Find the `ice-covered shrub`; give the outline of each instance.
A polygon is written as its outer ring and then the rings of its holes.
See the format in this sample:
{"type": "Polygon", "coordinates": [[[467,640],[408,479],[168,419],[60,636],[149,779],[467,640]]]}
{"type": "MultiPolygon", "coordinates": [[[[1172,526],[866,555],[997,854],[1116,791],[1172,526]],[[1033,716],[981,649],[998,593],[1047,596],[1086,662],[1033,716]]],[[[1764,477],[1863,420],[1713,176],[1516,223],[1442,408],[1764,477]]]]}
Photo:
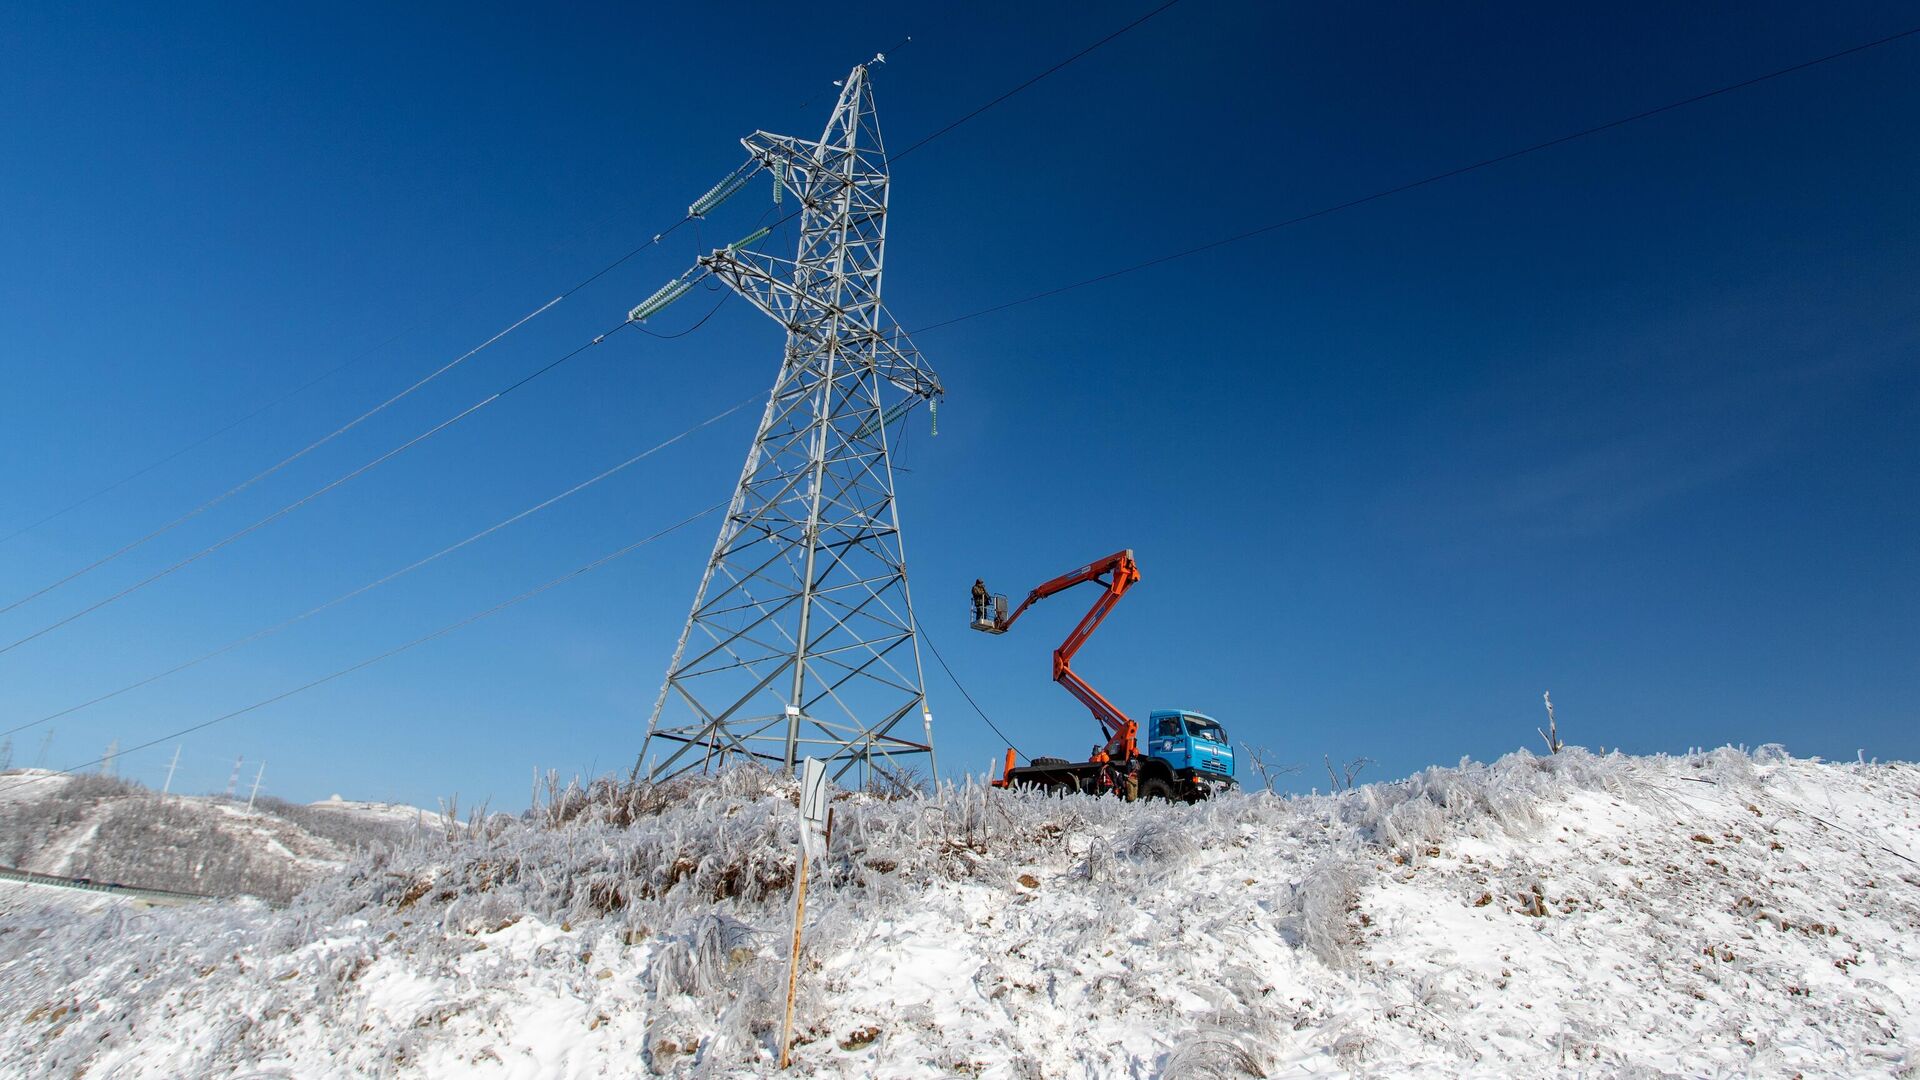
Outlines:
{"type": "Polygon", "coordinates": [[[1274,1057],[1271,1047],[1277,1033],[1271,1019],[1266,1016],[1221,1014],[1202,1019],[1191,1033],[1165,1059],[1160,1074],[1161,1080],[1237,1080],[1244,1077],[1265,1077],[1274,1057]]]}
{"type": "Polygon", "coordinates": [[[1722,747],[1714,750],[1695,754],[1686,759],[1687,766],[1701,777],[1725,784],[1749,784],[1756,778],[1754,759],[1742,751],[1732,747],[1722,747]]]}
{"type": "Polygon", "coordinates": [[[1359,868],[1346,858],[1333,856],[1318,862],[1292,890],[1291,905],[1293,913],[1282,922],[1291,937],[1330,967],[1344,967],[1352,942],[1351,919],[1362,877],[1359,868]]]}

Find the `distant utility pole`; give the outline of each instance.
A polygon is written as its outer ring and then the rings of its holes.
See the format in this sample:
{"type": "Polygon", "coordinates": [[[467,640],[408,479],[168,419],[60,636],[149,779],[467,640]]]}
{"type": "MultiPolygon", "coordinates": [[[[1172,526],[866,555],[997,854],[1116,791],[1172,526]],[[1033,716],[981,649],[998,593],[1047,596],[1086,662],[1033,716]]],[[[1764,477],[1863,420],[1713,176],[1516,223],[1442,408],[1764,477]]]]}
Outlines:
{"type": "Polygon", "coordinates": [[[176,743],[176,750],[170,762],[165,781],[163,785],[162,795],[166,795],[170,790],[170,786],[176,770],[181,751],[180,745],[176,743]]]}
{"type": "Polygon", "coordinates": [[[104,776],[110,776],[114,774],[115,761],[118,751],[118,741],[116,737],[108,745],[101,762],[100,774],[104,776]]]}
{"type": "Polygon", "coordinates": [[[244,756],[238,756],[235,761],[226,790],[226,797],[230,799],[234,796],[244,756]]]}
{"type": "Polygon", "coordinates": [[[256,777],[251,790],[247,807],[247,812],[250,813],[253,811],[255,799],[257,795],[264,771],[265,762],[262,760],[256,773],[256,777]]]}
{"type": "Polygon", "coordinates": [[[55,733],[53,729],[49,729],[44,736],[35,761],[35,768],[44,768],[51,742],[55,733]]]}
{"type": "Polygon", "coordinates": [[[12,765],[13,747],[13,740],[9,735],[0,745],[0,771],[5,771],[10,769],[12,765]]]}

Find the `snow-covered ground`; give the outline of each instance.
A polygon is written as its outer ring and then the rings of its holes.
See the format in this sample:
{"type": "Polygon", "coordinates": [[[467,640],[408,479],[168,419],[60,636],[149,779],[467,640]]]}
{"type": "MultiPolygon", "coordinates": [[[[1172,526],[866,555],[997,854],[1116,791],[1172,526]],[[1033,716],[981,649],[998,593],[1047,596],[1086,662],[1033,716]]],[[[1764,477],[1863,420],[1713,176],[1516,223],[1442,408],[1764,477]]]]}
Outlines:
{"type": "MultiPolygon", "coordinates": [[[[1189,808],[958,788],[935,800],[839,800],[832,854],[810,895],[794,1073],[827,1076],[1906,1076],[1920,1063],[1920,767],[1806,762],[1772,751],[1638,758],[1570,751],[1552,758],[1517,755],[1316,798],[1240,795],[1189,808]]],[[[794,827],[791,789],[756,773],[644,792],[558,827],[497,821],[471,835],[422,837],[398,853],[366,859],[279,911],[244,903],[152,912],[35,910],[0,913],[0,1070],[10,1075],[169,1076],[480,1076],[759,1075],[773,1071],[785,981],[794,827]]]]}

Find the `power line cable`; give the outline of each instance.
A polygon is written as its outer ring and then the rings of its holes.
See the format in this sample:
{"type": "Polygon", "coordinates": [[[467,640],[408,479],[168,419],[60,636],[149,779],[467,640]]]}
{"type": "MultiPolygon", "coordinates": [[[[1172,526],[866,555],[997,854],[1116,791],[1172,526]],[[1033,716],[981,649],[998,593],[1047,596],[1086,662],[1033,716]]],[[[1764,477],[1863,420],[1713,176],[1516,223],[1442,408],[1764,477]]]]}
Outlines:
{"type": "MultiPolygon", "coordinates": [[[[451,633],[600,568],[723,508],[727,503],[723,501],[712,505],[669,526],[499,603],[377,654],[290,689],[154,739],[117,750],[115,756],[120,757],[167,742],[249,713],[331,682],[451,633]]],[[[53,772],[24,777],[10,787],[0,787],[0,793],[55,775],[68,775],[103,763],[106,759],[100,758],[53,772]]]]}
{"type": "Polygon", "coordinates": [[[291,617],[253,632],[170,668],[35,720],[0,731],[0,737],[7,737],[83,710],[224,655],[252,642],[270,636],[423,567],[535,514],[616,474],[699,431],[720,421],[761,398],[756,394],[701,422],[561,492],[418,560],[291,617]]]}
{"type": "Polygon", "coordinates": [[[529,313],[472,349],[425,376],[406,388],[294,453],[154,530],[67,575],[0,608],[0,614],[10,611],[124,555],[179,526],[295,462],[428,384],[503,338],[564,299],[564,293],[529,313]]]}
{"type": "MultiPolygon", "coordinates": [[[[599,335],[589,343],[560,358],[500,392],[453,417],[425,433],[383,456],[325,487],[311,494],[305,498],[278,511],[273,515],[250,526],[238,533],[232,535],[204,550],[182,561],[135,585],[89,607],[73,614],[62,620],[4,647],[0,647],[0,653],[6,652],[57,628],[130,593],[159,578],[171,573],[185,565],[230,543],[246,533],[263,526],[272,520],[287,513],[329,489],[347,481],[385,460],[412,445],[426,438],[468,415],[508,392],[550,370],[556,366],[592,345],[598,344],[610,334],[631,323],[623,323],[604,334],[599,335]]],[[[973,118],[989,110],[1074,62],[1116,39],[1120,36],[1164,11],[1179,0],[1168,0],[1168,2],[1150,12],[1102,38],[1091,45],[1077,52],[1033,77],[986,103],[978,107],[954,121],[930,134],[911,144],[904,150],[888,158],[889,162],[896,160],[947,134],[973,118]]],[[[690,221],[695,220],[693,215],[687,215],[665,230],[651,238],[648,242],[633,249],[611,263],[585,278],[540,309],[532,314],[536,315],[562,300],[573,293],[590,284],[640,253],[660,243],[666,236],[684,225],[690,221]]],[[[131,748],[129,752],[147,747],[170,738],[174,738],[207,725],[203,724],[163,738],[154,742],[147,743],[131,748]]],[[[684,335],[704,324],[719,309],[717,304],[716,308],[712,310],[689,330],[673,335],[654,335],[661,337],[675,337],[684,335]]],[[[358,670],[358,667],[374,662],[389,654],[384,653],[382,657],[377,657],[373,660],[367,661],[351,669],[347,669],[330,676],[311,685],[319,685],[319,682],[329,681],[347,673],[352,670],[358,670]]],[[[774,223],[775,228],[799,216],[801,210],[797,209],[774,223]]],[[[269,701],[260,703],[245,710],[239,711],[242,713],[271,702],[269,701]]],[[[983,719],[987,719],[985,713],[979,709],[978,704],[974,703],[975,710],[980,713],[983,719]]],[[[436,636],[440,633],[449,632],[462,623],[452,627],[446,628],[432,636],[436,636]]],[[[231,715],[237,715],[241,713],[235,713],[228,716],[217,718],[213,721],[209,721],[208,724],[224,719],[230,718],[231,715]]],[[[420,639],[401,648],[408,648],[427,639],[420,639]]],[[[939,656],[936,648],[936,657],[940,659],[942,666],[946,667],[944,659],[939,656]]],[[[91,764],[95,764],[99,762],[93,762],[86,765],[77,766],[74,768],[84,768],[91,764]]],[[[309,687],[303,687],[289,693],[296,693],[309,687]]],[[[403,392],[402,396],[413,391],[416,387],[403,392]]],[[[109,559],[116,557],[123,552],[116,552],[113,556],[109,556],[109,559]]],[[[545,588],[558,583],[557,581],[544,586],[541,591],[545,588]]],[[[954,678],[949,667],[948,672],[949,678],[954,678]]],[[[349,427],[360,422],[356,420],[350,423],[349,427]]],[[[506,602],[510,604],[516,602],[522,598],[517,598],[513,601],[506,602]]],[[[624,550],[611,557],[616,557],[620,554],[625,554],[624,550]]],[[[375,409],[384,408],[390,401],[375,409]]],[[[508,332],[520,325],[515,323],[515,327],[510,327],[508,332]]],[[[134,547],[140,543],[144,543],[146,538],[136,543],[134,547]]],[[[476,618],[493,613],[489,611],[476,618]]],[[[972,702],[971,696],[968,694],[968,701],[972,702]]],[[[993,726],[992,722],[988,719],[989,726],[993,726]]],[[[583,572],[591,566],[575,573],[583,572]]],[[[957,678],[954,685],[959,686],[957,678]]],[[[962,688],[963,695],[967,692],[962,688]]],[[[334,436],[327,436],[328,440],[334,436]]],[[[994,730],[999,733],[996,726],[994,730]]],[[[172,528],[171,524],[166,528],[172,528]]],[[[1004,739],[1004,733],[1000,733],[1004,739]]],[[[10,609],[0,609],[2,611],[10,609]]],[[[680,527],[676,524],[675,528],[680,527]]],[[[276,698],[271,700],[280,700],[276,698]]],[[[249,484],[254,481],[250,480],[249,484]]],[[[1007,741],[1011,744],[1011,740],[1007,741]]]]}
{"type": "Polygon", "coordinates": [[[493,393],[365,463],[246,526],[144,578],[96,602],[42,627],[0,648],[0,654],[4,654],[121,599],[184,568],[283,517],[332,490],[345,484],[479,411],[596,345],[628,324],[622,322],[499,391],[493,393]]]}
{"type": "MultiPolygon", "coordinates": [[[[0,546],[38,528],[165,465],[255,418],[359,362],[426,324],[424,318],[230,422],[63,507],[0,537],[0,546]]],[[[556,299],[563,299],[597,280],[663,240],[695,218],[688,214],[561,293],[556,299]]],[[[462,303],[502,279],[496,278],[469,291],[454,304],[462,303]]],[[[894,52],[912,41],[909,35],[886,51],[894,52]]],[[[623,212],[617,208],[598,219],[603,223],[623,212]]],[[[804,109],[813,102],[809,99],[798,107],[804,109]]]]}
{"type": "Polygon", "coordinates": [[[988,716],[966,688],[959,680],[938,649],[936,644],[924,626],[917,626],[917,632],[926,642],[950,680],[984,722],[1012,748],[1023,757],[1028,757],[988,716]]]}
{"type": "MultiPolygon", "coordinates": [[[[1081,288],[1339,212],[1542,151],[1831,62],[1920,34],[1919,26],[1835,52],[1535,144],[1290,218],[1038,293],[919,327],[910,333],[918,334],[1081,288]]],[[[1014,742],[995,724],[953,672],[924,626],[918,630],[951,682],[988,726],[1020,754],[1014,742]]],[[[1004,96],[912,145],[889,160],[897,159],[1004,99],[1004,96]]],[[[1098,43],[1102,44],[1168,7],[1170,2],[1098,43]]]]}
{"type": "MultiPolygon", "coordinates": [[[[905,149],[887,156],[883,162],[888,166],[920,148],[951,132],[972,119],[986,112],[1109,43],[1175,5],[1179,0],[1168,1],[1053,65],[914,142],[905,149]]],[[[770,229],[777,229],[799,217],[805,212],[805,207],[797,207],[766,226],[770,229]]]]}
{"type": "Polygon", "coordinates": [[[1587,128],[1282,220],[1030,295],[922,326],[910,332],[919,334],[1065,293],[1313,220],[1556,147],[1724,95],[1919,35],[1920,26],[1890,35],[1587,128]]]}
{"type": "Polygon", "coordinates": [[[1027,80],[913,143],[897,153],[888,156],[887,160],[889,164],[900,159],[1045,79],[1173,7],[1180,0],[1169,0],[1158,7],[1137,18],[1027,80]]]}
{"type": "MultiPolygon", "coordinates": [[[[277,472],[427,385],[562,301],[660,242],[694,218],[689,214],[580,281],[486,341],[284,459],[143,536],[44,587],[0,608],[0,615],[57,588],[141,546],[277,472]]],[[[39,526],[173,460],[327,378],[410,331],[410,328],[234,421],[117,482],[0,539],[0,544],[39,526]]]]}
{"type": "Polygon", "coordinates": [[[0,537],[0,545],[34,530],[115,490],[167,464],[247,422],[377,352],[424,324],[417,323],[400,331],[232,421],[124,476],[30,523],[0,537]]]}
{"type": "MultiPolygon", "coordinates": [[[[647,240],[565,289],[552,300],[486,342],[290,456],[161,527],[66,576],[1,608],[1,615],[130,552],[271,475],[424,386],[530,320],[654,246],[697,217],[689,213],[647,240]]],[[[917,141],[887,159],[892,162],[941,137],[1114,40],[1173,6],[1178,0],[1170,0],[917,141]]],[[[329,376],[336,368],[196,442],[70,506],[4,537],[1,542],[35,528],[189,451],[329,376]]],[[[798,208],[774,223],[774,228],[796,218],[801,212],[798,208]]],[[[677,335],[648,334],[662,338],[682,336],[705,324],[706,319],[677,335]]],[[[912,40],[909,36],[892,48],[897,49],[912,40]]]]}
{"type": "Polygon", "coordinates": [[[729,291],[722,294],[720,298],[704,316],[692,325],[678,332],[663,334],[648,329],[642,324],[634,324],[642,333],[659,340],[672,340],[686,336],[700,329],[711,319],[733,294],[729,291]]]}

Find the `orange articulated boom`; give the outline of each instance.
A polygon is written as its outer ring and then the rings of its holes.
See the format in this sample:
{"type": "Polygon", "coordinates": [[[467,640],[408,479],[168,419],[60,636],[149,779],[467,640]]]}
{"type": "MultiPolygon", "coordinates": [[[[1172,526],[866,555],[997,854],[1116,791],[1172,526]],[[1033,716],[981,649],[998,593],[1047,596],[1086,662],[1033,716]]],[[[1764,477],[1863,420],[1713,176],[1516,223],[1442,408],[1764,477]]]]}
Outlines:
{"type": "Polygon", "coordinates": [[[1053,653],[1053,678],[1091,711],[1106,733],[1106,753],[1116,761],[1127,761],[1137,756],[1137,724],[1071,669],[1072,659],[1130,587],[1141,579],[1131,549],[1115,553],[1037,586],[1012,613],[993,622],[992,632],[1003,633],[1034,603],[1089,581],[1104,586],[1102,593],[1071,633],[1053,653]]]}

